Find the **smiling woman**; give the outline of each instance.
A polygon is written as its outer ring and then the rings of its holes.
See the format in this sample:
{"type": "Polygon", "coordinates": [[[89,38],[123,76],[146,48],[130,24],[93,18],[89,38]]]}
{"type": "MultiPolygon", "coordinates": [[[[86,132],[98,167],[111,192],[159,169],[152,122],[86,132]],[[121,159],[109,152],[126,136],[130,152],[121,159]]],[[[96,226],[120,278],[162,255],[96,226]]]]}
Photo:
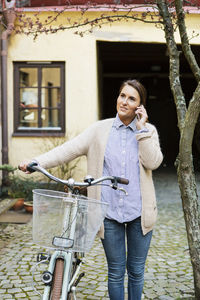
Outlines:
{"type": "Polygon", "coordinates": [[[119,116],[121,120],[126,125],[128,125],[134,119],[135,115],[135,113],[140,104],[140,98],[139,94],[136,89],[132,87],[129,85],[125,85],[121,91],[117,100],[117,111],[119,116]]]}

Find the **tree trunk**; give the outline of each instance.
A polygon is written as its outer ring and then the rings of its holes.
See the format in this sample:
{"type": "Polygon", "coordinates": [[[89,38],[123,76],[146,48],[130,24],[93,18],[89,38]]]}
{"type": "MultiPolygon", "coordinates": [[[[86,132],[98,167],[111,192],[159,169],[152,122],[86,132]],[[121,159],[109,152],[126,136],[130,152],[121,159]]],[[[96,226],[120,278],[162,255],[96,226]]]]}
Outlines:
{"type": "Polygon", "coordinates": [[[199,116],[196,126],[194,136],[194,140],[199,156],[200,154],[200,116],[199,116]]]}
{"type": "MultiPolygon", "coordinates": [[[[200,84],[199,82],[187,109],[185,99],[180,81],[179,62],[179,54],[174,36],[174,29],[172,19],[168,7],[168,2],[165,0],[158,0],[157,3],[160,14],[163,20],[163,24],[169,55],[170,70],[169,74],[171,90],[172,90],[177,110],[178,124],[180,132],[180,141],[177,172],[179,185],[181,193],[182,203],[186,227],[187,232],[187,236],[194,278],[195,299],[200,300],[200,229],[199,222],[198,199],[194,171],[192,153],[192,145],[194,130],[198,117],[200,109],[200,101],[199,97],[200,91],[200,84]]],[[[184,15],[182,9],[182,0],[176,2],[176,10],[178,17],[178,23],[182,44],[183,49],[192,70],[196,75],[197,80],[199,80],[199,70],[197,65],[195,65],[195,60],[191,53],[191,49],[189,45],[183,45],[189,43],[184,23],[184,15]]]]}
{"type": "Polygon", "coordinates": [[[182,203],[187,233],[187,236],[191,261],[193,269],[195,295],[195,299],[200,300],[200,231],[199,220],[198,199],[195,176],[194,172],[192,156],[189,152],[191,153],[186,145],[181,138],[180,147],[179,158],[180,158],[177,171],[179,186],[181,193],[182,203]]]}

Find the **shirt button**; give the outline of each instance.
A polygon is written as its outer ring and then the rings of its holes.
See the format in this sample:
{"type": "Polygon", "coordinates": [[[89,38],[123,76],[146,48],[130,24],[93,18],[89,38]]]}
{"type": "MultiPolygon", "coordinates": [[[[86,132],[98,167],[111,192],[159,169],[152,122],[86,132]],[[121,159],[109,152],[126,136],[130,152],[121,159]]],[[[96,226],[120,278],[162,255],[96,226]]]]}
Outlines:
{"type": "Polygon", "coordinates": [[[122,154],[125,154],[127,152],[124,150],[123,149],[122,154]]]}
{"type": "Polygon", "coordinates": [[[125,162],[122,162],[123,167],[125,164],[125,162]]]}

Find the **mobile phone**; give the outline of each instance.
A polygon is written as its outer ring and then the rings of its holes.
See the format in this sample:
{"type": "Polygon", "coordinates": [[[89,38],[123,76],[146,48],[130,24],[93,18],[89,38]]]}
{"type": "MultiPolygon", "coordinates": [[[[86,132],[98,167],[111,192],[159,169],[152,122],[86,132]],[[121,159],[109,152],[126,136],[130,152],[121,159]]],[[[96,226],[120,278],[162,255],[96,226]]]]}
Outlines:
{"type": "MultiPolygon", "coordinates": [[[[141,118],[139,114],[139,113],[136,114],[137,120],[140,120],[141,118]]],[[[137,109],[141,107],[142,106],[138,106],[137,109]]]]}
{"type": "Polygon", "coordinates": [[[139,114],[136,114],[137,120],[139,121],[141,119],[139,114]]]}

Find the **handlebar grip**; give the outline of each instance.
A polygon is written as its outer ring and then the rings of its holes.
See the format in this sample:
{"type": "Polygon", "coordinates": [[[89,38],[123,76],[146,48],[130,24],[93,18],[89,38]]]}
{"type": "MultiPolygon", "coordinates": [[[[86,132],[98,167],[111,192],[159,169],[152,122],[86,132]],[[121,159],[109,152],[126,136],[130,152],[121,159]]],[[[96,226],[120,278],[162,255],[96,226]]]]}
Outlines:
{"type": "Polygon", "coordinates": [[[124,184],[127,185],[129,184],[129,180],[125,178],[117,177],[115,177],[118,183],[124,184]]]}
{"type": "Polygon", "coordinates": [[[31,163],[27,165],[27,171],[29,171],[31,173],[35,172],[37,170],[33,167],[36,166],[38,166],[38,163],[36,162],[31,162],[31,163]]]}

